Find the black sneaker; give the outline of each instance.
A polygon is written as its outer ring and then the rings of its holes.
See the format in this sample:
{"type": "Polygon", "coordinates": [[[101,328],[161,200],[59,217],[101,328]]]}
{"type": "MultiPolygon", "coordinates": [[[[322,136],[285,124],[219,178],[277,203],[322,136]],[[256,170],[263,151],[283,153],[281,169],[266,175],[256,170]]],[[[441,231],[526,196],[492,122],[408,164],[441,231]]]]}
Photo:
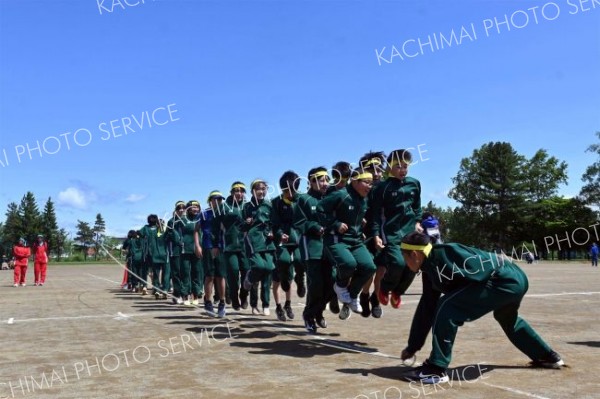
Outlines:
{"type": "Polygon", "coordinates": [[[371,313],[374,318],[379,318],[382,316],[383,312],[382,307],[381,307],[378,299],[376,293],[373,293],[370,297],[371,313]]]}
{"type": "Polygon", "coordinates": [[[315,323],[314,319],[303,316],[305,328],[306,329],[308,333],[314,334],[317,333],[317,326],[315,323]]]}
{"type": "Polygon", "coordinates": [[[327,328],[327,326],[328,326],[326,321],[322,314],[318,314],[316,318],[316,324],[321,328],[327,328]]]}
{"type": "Polygon", "coordinates": [[[371,313],[369,298],[369,293],[361,293],[359,298],[362,309],[361,315],[366,318],[366,317],[370,317],[371,313]]]}
{"type": "Polygon", "coordinates": [[[226,304],[228,305],[232,305],[232,300],[231,298],[228,290],[226,290],[225,301],[226,304]]]}
{"type": "Polygon", "coordinates": [[[306,288],[305,284],[303,280],[295,282],[297,283],[297,293],[298,297],[302,298],[305,297],[306,293],[306,288]]]}
{"type": "Polygon", "coordinates": [[[282,307],[281,308],[281,304],[277,304],[275,309],[276,315],[278,320],[284,322],[287,320],[286,317],[285,313],[282,307]]]}
{"type": "Polygon", "coordinates": [[[247,309],[249,304],[248,305],[248,301],[247,297],[243,297],[242,299],[241,297],[241,308],[243,309],[247,309]]]}
{"type": "Polygon", "coordinates": [[[284,306],[284,310],[286,313],[288,319],[293,320],[295,316],[292,309],[291,305],[292,304],[288,301],[287,300],[284,306]]]}
{"type": "Polygon", "coordinates": [[[419,381],[423,384],[438,384],[445,383],[449,382],[449,378],[446,369],[429,363],[426,360],[423,365],[414,369],[410,372],[404,375],[404,377],[410,380],[415,381],[419,381]]]}
{"type": "Polygon", "coordinates": [[[329,303],[329,309],[333,314],[337,314],[340,313],[340,309],[339,304],[337,297],[334,297],[329,303]]]}
{"type": "Polygon", "coordinates": [[[535,360],[530,363],[533,367],[537,367],[555,369],[559,369],[565,365],[564,361],[563,361],[558,353],[553,351],[543,358],[535,360]]]}

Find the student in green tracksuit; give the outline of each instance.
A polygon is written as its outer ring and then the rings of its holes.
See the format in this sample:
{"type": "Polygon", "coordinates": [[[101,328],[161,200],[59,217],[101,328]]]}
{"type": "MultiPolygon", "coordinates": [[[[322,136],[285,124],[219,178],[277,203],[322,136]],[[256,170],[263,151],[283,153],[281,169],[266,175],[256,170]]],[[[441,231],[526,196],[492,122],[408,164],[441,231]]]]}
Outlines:
{"type": "Polygon", "coordinates": [[[491,311],[513,345],[530,358],[535,366],[550,368],[560,368],[565,363],[518,313],[521,302],[528,289],[528,281],[524,272],[508,258],[503,255],[489,252],[459,244],[431,244],[429,236],[423,233],[413,232],[404,237],[400,247],[408,268],[415,273],[422,271],[423,293],[414,315],[407,346],[403,351],[401,356],[403,360],[412,358],[416,352],[422,348],[430,330],[432,331],[432,350],[426,362],[406,377],[420,380],[424,383],[441,383],[449,380],[446,370],[451,361],[452,350],[458,327],[469,321],[475,321],[491,311]]]}
{"type": "Polygon", "coordinates": [[[182,280],[181,271],[181,264],[183,249],[183,239],[182,235],[183,223],[182,217],[185,212],[186,207],[186,203],[182,201],[177,201],[175,205],[175,209],[173,213],[173,217],[167,222],[166,238],[170,264],[173,290],[173,296],[172,300],[174,304],[183,304],[181,289],[182,280]]]}
{"type": "Polygon", "coordinates": [[[132,291],[134,290],[135,282],[135,276],[133,275],[132,264],[132,255],[131,246],[132,240],[136,234],[135,230],[129,230],[126,238],[122,245],[122,250],[127,251],[126,256],[126,261],[125,265],[127,273],[127,290],[132,291]]]}
{"type": "Polygon", "coordinates": [[[167,243],[165,239],[163,221],[158,219],[158,215],[152,214],[148,216],[148,225],[144,226],[141,231],[141,235],[144,239],[146,260],[147,264],[151,266],[152,272],[152,278],[153,292],[156,299],[166,299],[168,291],[170,288],[170,271],[168,262],[167,247],[167,243]]]}
{"type": "Polygon", "coordinates": [[[130,241],[129,245],[128,250],[131,255],[131,271],[134,277],[133,282],[133,292],[141,292],[143,287],[145,287],[141,278],[142,270],[142,266],[144,259],[144,249],[141,237],[140,231],[135,231],[130,241]]]}
{"type": "MultiPolygon", "coordinates": [[[[369,250],[376,260],[380,250],[374,244],[371,225],[372,219],[372,211],[373,197],[377,185],[381,183],[385,167],[386,160],[384,152],[374,152],[372,151],[365,154],[359,161],[360,169],[373,174],[373,186],[367,198],[367,202],[368,208],[365,216],[366,224],[364,228],[365,236],[365,242],[369,250]]],[[[378,294],[380,287],[380,283],[385,273],[385,268],[378,268],[375,275],[365,283],[359,298],[362,309],[361,315],[368,318],[371,314],[376,318],[380,318],[383,312],[378,299],[378,294]],[[372,295],[369,294],[371,285],[374,285],[374,291],[372,295]]]]}
{"type": "Polygon", "coordinates": [[[245,309],[248,307],[248,291],[242,287],[240,289],[240,277],[243,282],[249,269],[243,246],[243,233],[241,228],[244,224],[243,213],[243,206],[245,198],[246,186],[241,182],[237,181],[232,184],[230,191],[230,196],[216,208],[214,210],[214,217],[211,228],[212,232],[213,256],[218,256],[221,251],[218,247],[223,246],[223,260],[226,266],[229,292],[234,310],[245,309]]]}
{"type": "Polygon", "coordinates": [[[329,186],[329,176],[326,167],[315,167],[308,172],[308,179],[310,186],[308,192],[298,196],[297,204],[294,210],[294,226],[301,235],[300,244],[300,251],[306,272],[307,288],[306,304],[303,313],[303,318],[306,330],[310,333],[316,333],[318,327],[326,328],[327,324],[322,314],[328,301],[329,286],[333,285],[333,279],[330,270],[323,267],[323,243],[322,236],[325,228],[320,224],[317,212],[318,204],[325,194],[329,186]]]}
{"type": "Polygon", "coordinates": [[[245,240],[246,253],[250,267],[250,271],[246,275],[244,282],[244,288],[249,290],[260,282],[261,286],[260,291],[263,312],[258,310],[258,297],[251,292],[251,305],[253,314],[270,315],[270,296],[272,273],[275,268],[274,261],[275,247],[271,220],[272,204],[266,197],[267,185],[265,181],[258,179],[251,183],[252,196],[251,200],[245,204],[243,209],[245,240]]]}
{"type": "Polygon", "coordinates": [[[186,203],[186,211],[181,218],[182,223],[181,227],[183,246],[183,251],[181,257],[181,293],[183,297],[185,306],[193,306],[198,305],[203,293],[203,271],[201,261],[202,254],[200,245],[195,240],[196,223],[199,219],[200,203],[196,200],[191,200],[186,203]]]}
{"type": "MultiPolygon", "coordinates": [[[[298,175],[292,171],[286,171],[279,180],[279,184],[282,194],[272,200],[272,223],[274,238],[276,245],[276,268],[273,274],[273,294],[276,305],[276,316],[281,322],[295,317],[291,305],[291,283],[294,279],[294,274],[299,275],[302,286],[304,282],[304,272],[299,249],[299,234],[293,225],[294,208],[296,204],[298,190],[300,181],[298,175]],[[279,289],[280,285],[287,298],[282,308],[279,298],[279,289]]],[[[300,291],[300,283],[297,290],[300,291]]]]}
{"type": "MultiPolygon", "coordinates": [[[[324,245],[324,252],[337,270],[336,282],[334,288],[339,300],[350,307],[353,312],[361,313],[362,309],[358,299],[359,294],[364,284],[372,277],[376,269],[373,259],[363,240],[363,221],[367,208],[367,197],[372,185],[373,177],[371,173],[356,169],[352,174],[350,183],[345,188],[335,191],[321,200],[317,208],[319,218],[324,229],[323,241],[324,245]]],[[[344,306],[339,318],[346,319],[351,315],[344,306]]]]}
{"type": "Polygon", "coordinates": [[[407,175],[409,165],[412,159],[411,152],[402,149],[391,152],[387,159],[389,176],[381,183],[375,187],[372,196],[369,223],[374,246],[381,251],[374,261],[379,268],[387,268],[378,293],[381,305],[387,305],[391,294],[391,304],[393,308],[399,308],[402,296],[413,281],[415,274],[407,268],[399,248],[399,244],[404,236],[411,232],[416,231],[423,232],[420,223],[422,214],[421,203],[421,186],[418,180],[407,175]]]}

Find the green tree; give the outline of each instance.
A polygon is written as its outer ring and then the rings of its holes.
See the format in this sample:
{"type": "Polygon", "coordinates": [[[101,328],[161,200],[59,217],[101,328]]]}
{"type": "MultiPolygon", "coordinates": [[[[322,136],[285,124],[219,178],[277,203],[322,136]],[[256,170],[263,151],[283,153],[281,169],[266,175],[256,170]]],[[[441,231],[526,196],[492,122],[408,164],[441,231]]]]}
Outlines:
{"type": "Polygon", "coordinates": [[[22,221],[22,234],[28,242],[29,244],[34,242],[38,234],[40,234],[42,225],[41,215],[33,193],[28,191],[23,197],[19,206],[18,212],[22,221]]]}
{"type": "Polygon", "coordinates": [[[84,259],[87,260],[87,249],[94,245],[94,232],[88,223],[80,220],[79,219],[76,228],[77,230],[75,238],[75,245],[83,250],[84,254],[84,259]]]}
{"type": "Polygon", "coordinates": [[[478,215],[481,220],[472,220],[478,228],[480,234],[487,233],[488,239],[498,246],[503,247],[513,241],[514,227],[518,222],[520,212],[524,206],[527,191],[525,173],[527,162],[525,157],[516,153],[509,142],[490,142],[475,150],[470,158],[462,159],[458,174],[453,179],[454,186],[450,192],[449,197],[462,204],[465,215],[478,215]]]}
{"type": "Polygon", "coordinates": [[[557,158],[549,156],[546,150],[540,148],[531,159],[526,162],[525,167],[525,176],[526,186],[528,190],[527,195],[528,199],[532,201],[538,201],[549,198],[556,195],[559,185],[563,183],[568,185],[567,178],[567,166],[566,162],[560,162],[557,158]]]}
{"type": "Polygon", "coordinates": [[[2,244],[3,252],[9,256],[12,252],[12,247],[24,233],[23,221],[20,215],[18,206],[14,201],[8,204],[6,214],[6,219],[3,225],[2,234],[2,244]]]}
{"type": "Polygon", "coordinates": [[[45,237],[49,244],[49,248],[50,252],[56,253],[57,251],[59,236],[59,232],[55,210],[54,205],[50,197],[49,197],[45,205],[41,218],[41,229],[42,233],[45,237]]]}
{"type": "Polygon", "coordinates": [[[69,248],[68,235],[68,234],[64,228],[61,228],[56,235],[56,243],[54,247],[57,258],[57,261],[61,261],[62,256],[66,249],[67,248],[69,248]]]}
{"type": "Polygon", "coordinates": [[[98,213],[92,230],[94,235],[95,255],[95,260],[97,260],[98,255],[100,251],[100,248],[102,244],[104,239],[104,235],[106,228],[105,222],[100,213],[98,213]]]}
{"type": "MultiPolygon", "coordinates": [[[[580,197],[586,204],[600,206],[600,142],[589,146],[586,150],[586,152],[591,152],[598,155],[598,160],[586,168],[586,170],[582,176],[582,181],[585,183],[580,192],[580,197]]],[[[595,133],[598,139],[600,139],[600,131],[595,133]]]]}

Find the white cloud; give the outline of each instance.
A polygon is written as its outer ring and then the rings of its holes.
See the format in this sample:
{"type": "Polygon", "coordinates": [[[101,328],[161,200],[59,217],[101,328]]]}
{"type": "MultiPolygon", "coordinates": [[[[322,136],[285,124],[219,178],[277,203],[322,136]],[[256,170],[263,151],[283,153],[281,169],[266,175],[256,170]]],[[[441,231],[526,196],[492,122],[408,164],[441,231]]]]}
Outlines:
{"type": "Polygon", "coordinates": [[[80,190],[74,187],[68,187],[66,190],[59,192],[58,199],[58,204],[73,207],[79,209],[85,209],[87,206],[87,202],[86,195],[80,190]]]}
{"type": "Polygon", "coordinates": [[[125,200],[125,201],[133,203],[138,202],[146,198],[146,195],[140,194],[130,194],[125,200]]]}

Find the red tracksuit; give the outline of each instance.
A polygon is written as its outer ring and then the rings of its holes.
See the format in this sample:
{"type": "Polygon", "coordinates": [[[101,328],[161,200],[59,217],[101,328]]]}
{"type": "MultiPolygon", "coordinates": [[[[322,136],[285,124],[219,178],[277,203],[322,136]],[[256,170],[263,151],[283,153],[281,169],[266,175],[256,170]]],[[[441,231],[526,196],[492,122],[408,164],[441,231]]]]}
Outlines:
{"type": "Polygon", "coordinates": [[[25,285],[26,279],[26,275],[28,263],[28,259],[31,254],[30,248],[21,246],[16,244],[13,248],[13,253],[15,257],[14,278],[14,284],[18,284],[25,285]]]}
{"type": "Polygon", "coordinates": [[[36,242],[33,247],[33,251],[35,256],[34,265],[34,281],[36,285],[42,285],[45,283],[47,266],[48,260],[48,244],[44,240],[41,244],[36,242]]]}

